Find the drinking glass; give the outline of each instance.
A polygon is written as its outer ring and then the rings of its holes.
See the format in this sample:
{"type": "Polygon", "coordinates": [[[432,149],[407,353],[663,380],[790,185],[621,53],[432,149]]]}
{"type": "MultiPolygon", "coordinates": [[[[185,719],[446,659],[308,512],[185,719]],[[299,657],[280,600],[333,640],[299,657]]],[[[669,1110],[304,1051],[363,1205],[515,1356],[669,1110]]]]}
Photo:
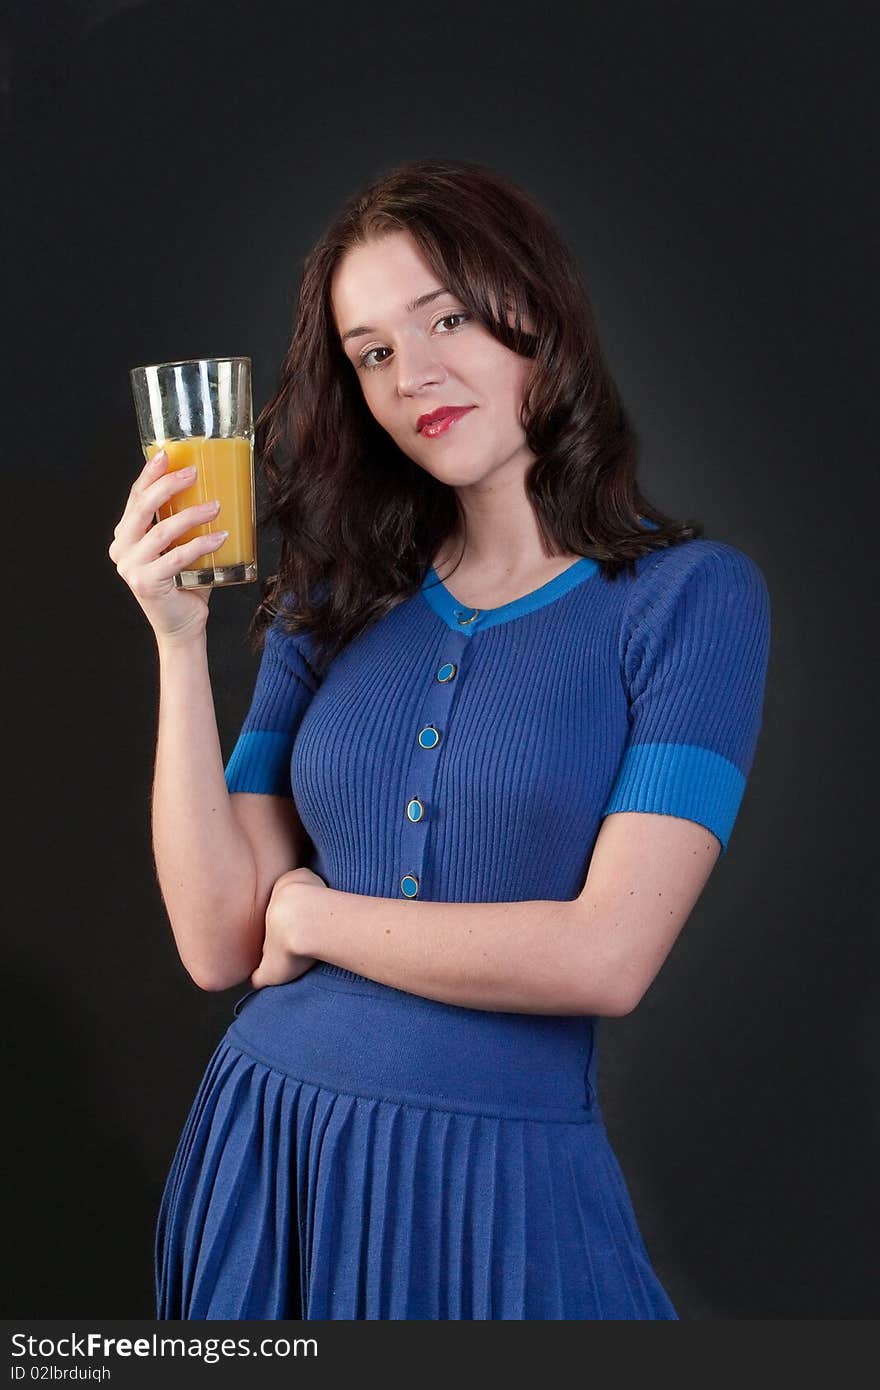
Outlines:
{"type": "Polygon", "coordinates": [[[208,521],[192,527],[172,543],[176,546],[219,529],[230,533],[220,547],[200,557],[174,577],[175,586],[185,588],[246,583],[258,580],[253,450],[254,438],[251,387],[251,359],[247,357],[193,359],[135,367],[130,372],[142,450],[147,461],[162,447],[167,451],[169,473],[195,464],[197,472],[192,484],[174,494],[155,514],[159,521],[198,503],[219,499],[220,511],[208,521]]]}

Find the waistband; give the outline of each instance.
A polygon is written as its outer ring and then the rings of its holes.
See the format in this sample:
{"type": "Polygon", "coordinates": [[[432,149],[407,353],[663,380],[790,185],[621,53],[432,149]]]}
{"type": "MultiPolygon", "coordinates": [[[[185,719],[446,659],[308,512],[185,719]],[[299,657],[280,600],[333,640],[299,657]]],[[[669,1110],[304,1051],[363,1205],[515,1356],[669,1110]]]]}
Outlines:
{"type": "Polygon", "coordinates": [[[320,961],[296,981],[249,991],[236,1002],[226,1037],[231,1043],[265,1065],[311,1085],[396,1103],[505,1118],[571,1123],[602,1123],[596,1088],[598,1017],[530,1014],[470,1009],[413,995],[320,961]]]}

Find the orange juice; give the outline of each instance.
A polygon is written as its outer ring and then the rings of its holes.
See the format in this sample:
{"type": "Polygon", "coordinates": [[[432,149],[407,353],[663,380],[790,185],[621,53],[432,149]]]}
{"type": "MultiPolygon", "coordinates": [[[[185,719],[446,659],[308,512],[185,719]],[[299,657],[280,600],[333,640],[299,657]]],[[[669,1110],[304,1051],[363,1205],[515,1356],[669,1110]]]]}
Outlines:
{"type": "Polygon", "coordinates": [[[256,564],[256,552],[252,450],[251,439],[241,436],[223,438],[196,436],[186,439],[165,441],[164,446],[153,441],[145,450],[148,461],[163,446],[169,456],[166,471],[171,473],[195,464],[198,471],[191,485],[179,491],[158,510],[157,519],[163,520],[199,503],[219,499],[221,508],[210,520],[192,527],[172,542],[173,547],[182,545],[198,536],[225,529],[230,533],[222,545],[188,563],[187,571],[256,564]]]}

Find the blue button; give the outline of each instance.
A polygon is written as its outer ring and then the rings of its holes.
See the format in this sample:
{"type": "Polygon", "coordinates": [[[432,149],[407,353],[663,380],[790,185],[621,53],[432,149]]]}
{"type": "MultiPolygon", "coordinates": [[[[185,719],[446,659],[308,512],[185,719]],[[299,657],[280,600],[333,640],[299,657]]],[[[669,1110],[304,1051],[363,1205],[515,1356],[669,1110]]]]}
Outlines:
{"type": "Polygon", "coordinates": [[[454,662],[447,662],[436,672],[436,679],[442,683],[449,681],[456,675],[457,667],[454,662]]]}
{"type": "Polygon", "coordinates": [[[407,873],[400,881],[400,888],[403,895],[409,898],[415,897],[418,892],[418,879],[413,875],[407,873]]]}
{"type": "Polygon", "coordinates": [[[440,732],[433,726],[424,726],[418,735],[418,741],[421,747],[428,749],[436,747],[440,740],[440,732]]]}
{"type": "Polygon", "coordinates": [[[410,821],[417,822],[423,818],[424,812],[424,806],[418,798],[413,798],[408,804],[406,808],[406,813],[410,821]]]}
{"type": "Polygon", "coordinates": [[[460,627],[474,623],[480,614],[480,610],[475,608],[470,610],[456,610],[457,620],[460,627]]]}

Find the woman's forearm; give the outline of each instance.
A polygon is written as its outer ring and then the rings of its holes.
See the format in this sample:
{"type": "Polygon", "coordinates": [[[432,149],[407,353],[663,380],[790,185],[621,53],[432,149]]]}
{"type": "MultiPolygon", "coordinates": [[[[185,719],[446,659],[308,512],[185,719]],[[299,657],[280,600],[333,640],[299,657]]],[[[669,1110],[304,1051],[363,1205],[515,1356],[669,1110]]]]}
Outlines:
{"type": "Polygon", "coordinates": [[[160,887],[182,963],[200,988],[225,989],[248,975],[260,957],[265,922],[253,921],[257,871],[250,843],[234,816],[226,783],[208,663],[205,633],[180,645],[158,642],[160,688],[158,730],[152,804],[153,850],[160,887]]]}
{"type": "Polygon", "coordinates": [[[398,900],[347,893],[331,889],[312,889],[292,895],[291,940],[297,950],[391,986],[438,1001],[482,1010],[550,1014],[620,1014],[613,983],[614,967],[599,931],[590,929],[581,900],[536,900],[519,902],[455,903],[398,900]]]}

